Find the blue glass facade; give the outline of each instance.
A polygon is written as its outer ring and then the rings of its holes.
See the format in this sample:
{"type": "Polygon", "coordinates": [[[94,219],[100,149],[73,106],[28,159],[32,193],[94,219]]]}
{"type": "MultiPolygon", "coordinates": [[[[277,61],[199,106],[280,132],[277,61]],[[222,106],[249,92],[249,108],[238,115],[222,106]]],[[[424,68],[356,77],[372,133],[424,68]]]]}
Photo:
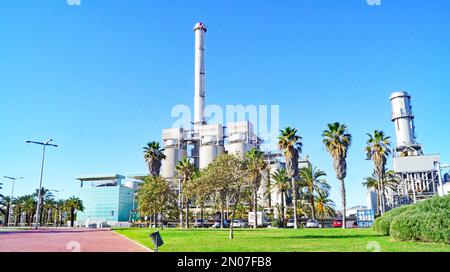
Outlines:
{"type": "Polygon", "coordinates": [[[131,210],[132,212],[133,206],[134,190],[119,184],[115,186],[105,186],[81,188],[79,196],[82,201],[85,208],[83,212],[79,212],[77,216],[77,221],[93,220],[98,221],[125,222],[129,220],[131,210]]]}

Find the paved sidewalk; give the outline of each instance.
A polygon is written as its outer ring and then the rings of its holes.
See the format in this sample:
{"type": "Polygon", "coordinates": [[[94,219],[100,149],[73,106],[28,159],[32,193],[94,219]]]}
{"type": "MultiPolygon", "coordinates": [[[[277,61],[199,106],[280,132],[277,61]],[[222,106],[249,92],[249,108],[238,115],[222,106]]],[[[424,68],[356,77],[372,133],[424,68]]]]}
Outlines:
{"type": "Polygon", "coordinates": [[[30,230],[15,232],[0,232],[0,252],[151,252],[151,250],[132,241],[125,237],[110,230],[74,229],[60,229],[48,229],[30,230]]]}

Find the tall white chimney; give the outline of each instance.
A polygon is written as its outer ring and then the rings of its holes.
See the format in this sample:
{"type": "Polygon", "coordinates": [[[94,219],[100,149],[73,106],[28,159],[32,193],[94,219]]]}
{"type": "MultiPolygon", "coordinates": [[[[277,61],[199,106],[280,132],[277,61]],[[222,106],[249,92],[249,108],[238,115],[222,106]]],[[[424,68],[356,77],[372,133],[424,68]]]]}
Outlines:
{"type": "Polygon", "coordinates": [[[205,34],[207,30],[204,24],[200,22],[194,26],[195,38],[195,86],[194,109],[194,125],[197,126],[204,124],[205,92],[205,49],[204,44],[205,34]]]}
{"type": "Polygon", "coordinates": [[[416,155],[421,154],[422,150],[420,144],[417,143],[415,131],[414,118],[413,111],[412,113],[411,96],[406,92],[396,92],[391,95],[390,99],[392,107],[392,120],[395,124],[396,137],[397,141],[397,146],[396,148],[398,152],[402,152],[405,154],[416,155]],[[411,153],[414,149],[416,152],[411,153]]]}

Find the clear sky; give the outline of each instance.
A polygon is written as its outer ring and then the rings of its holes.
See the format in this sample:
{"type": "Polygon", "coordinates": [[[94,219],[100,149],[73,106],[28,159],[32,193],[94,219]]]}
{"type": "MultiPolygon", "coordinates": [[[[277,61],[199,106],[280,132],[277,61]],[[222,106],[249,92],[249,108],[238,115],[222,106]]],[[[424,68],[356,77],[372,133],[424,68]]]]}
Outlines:
{"type": "MultiPolygon", "coordinates": [[[[26,140],[43,141],[51,137],[61,147],[47,151],[44,187],[65,191],[62,197],[78,195],[78,185],[74,177],[87,174],[147,172],[141,151],[146,142],[161,139],[161,130],[176,121],[169,115],[173,106],[179,104],[193,105],[193,25],[200,20],[207,25],[207,103],[223,105],[231,104],[280,105],[281,126],[293,126],[299,129],[304,141],[304,155],[308,154],[314,164],[328,173],[328,180],[333,187],[332,198],[339,204],[339,190],[330,159],[321,142],[321,133],[329,121],[345,122],[355,139],[348,159],[348,205],[365,204],[365,191],[361,185],[362,179],[372,173],[372,163],[365,160],[364,148],[368,132],[379,129],[394,137],[394,130],[388,98],[392,91],[404,90],[412,93],[418,140],[423,144],[426,153],[440,153],[444,162],[450,162],[449,138],[450,132],[450,0],[381,0],[381,6],[369,6],[365,0],[219,1],[81,0],[81,6],[68,6],[65,0],[49,0],[31,1],[15,0],[2,2],[0,6],[0,175],[21,176],[26,178],[17,185],[17,194],[31,193],[38,186],[41,155],[41,147],[25,144],[26,140]]],[[[4,194],[9,194],[10,184],[4,179],[4,194]]]]}

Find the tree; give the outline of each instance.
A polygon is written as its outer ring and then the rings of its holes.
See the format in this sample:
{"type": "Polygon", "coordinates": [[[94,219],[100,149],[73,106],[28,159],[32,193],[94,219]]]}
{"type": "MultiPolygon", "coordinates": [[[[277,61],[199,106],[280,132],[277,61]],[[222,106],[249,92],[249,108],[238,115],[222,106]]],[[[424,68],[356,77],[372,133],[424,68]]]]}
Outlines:
{"type": "Polygon", "coordinates": [[[369,137],[365,149],[368,160],[372,160],[374,165],[374,170],[376,177],[378,181],[378,191],[380,192],[379,196],[380,210],[382,216],[385,212],[385,195],[384,180],[386,172],[386,167],[387,159],[391,153],[391,149],[390,137],[385,135],[386,134],[382,131],[375,130],[373,134],[367,134],[369,137]]]}
{"type": "Polygon", "coordinates": [[[294,228],[297,229],[298,227],[297,204],[298,185],[297,181],[299,177],[299,171],[298,162],[302,148],[301,137],[297,135],[297,129],[288,127],[286,129],[282,130],[280,135],[278,144],[279,148],[283,153],[286,163],[287,174],[291,181],[292,191],[292,195],[294,210],[294,228]]]}
{"type": "Polygon", "coordinates": [[[153,224],[153,221],[156,226],[156,215],[158,214],[162,215],[167,208],[170,200],[172,196],[172,193],[168,184],[163,178],[156,176],[149,176],[144,178],[144,183],[139,191],[137,196],[138,208],[141,216],[145,217],[149,217],[151,221],[150,228],[153,224]]]}
{"type": "Polygon", "coordinates": [[[164,154],[164,149],[161,149],[160,144],[157,142],[150,142],[146,145],[148,146],[143,147],[144,153],[144,158],[147,164],[148,164],[149,172],[151,176],[159,176],[162,163],[162,160],[166,158],[164,154]]]}
{"type": "Polygon", "coordinates": [[[9,220],[11,216],[8,216],[10,212],[11,208],[12,202],[11,198],[7,196],[4,196],[0,197],[0,213],[4,215],[5,220],[4,221],[5,226],[8,226],[10,222],[9,221],[9,220]]]}
{"type": "Polygon", "coordinates": [[[84,207],[82,202],[81,199],[80,199],[76,197],[72,197],[65,201],[65,209],[69,211],[70,213],[70,217],[71,227],[74,227],[74,223],[76,216],[76,212],[79,211],[84,211],[84,207]]]}
{"type": "Polygon", "coordinates": [[[377,197],[377,211],[381,210],[380,209],[380,200],[379,183],[375,173],[373,173],[370,177],[366,177],[362,183],[363,186],[369,191],[375,190],[377,197]]]}
{"type": "Polygon", "coordinates": [[[44,207],[46,202],[51,200],[54,197],[51,191],[50,190],[43,187],[42,187],[39,195],[39,189],[36,189],[35,193],[32,195],[37,199],[40,194],[40,198],[41,197],[39,204],[40,203],[40,214],[39,216],[40,220],[39,224],[42,224],[44,221],[44,216],[43,218],[44,211],[44,207]]]}
{"type": "Polygon", "coordinates": [[[285,227],[285,198],[287,193],[291,187],[290,181],[286,171],[285,169],[280,169],[272,175],[272,177],[275,183],[275,186],[278,190],[280,192],[281,198],[280,212],[281,218],[282,227],[285,227]]]}
{"type": "MultiPolygon", "coordinates": [[[[187,196],[190,199],[194,199],[196,204],[201,207],[200,208],[200,218],[202,221],[204,218],[204,208],[210,196],[209,193],[209,185],[205,180],[201,178],[201,173],[197,170],[194,176],[190,181],[185,184],[184,185],[184,192],[187,196]]],[[[202,228],[203,226],[203,221],[202,222],[202,228]]]]}
{"type": "Polygon", "coordinates": [[[345,180],[347,173],[347,164],[346,160],[348,153],[349,148],[352,142],[352,136],[347,131],[347,126],[338,122],[334,122],[329,124],[327,129],[322,134],[324,144],[327,150],[330,154],[333,160],[333,164],[336,174],[337,179],[340,181],[341,187],[341,199],[343,211],[343,228],[346,229],[346,199],[345,180]]]}
{"type": "MultiPolygon", "coordinates": [[[[184,194],[183,189],[184,185],[192,180],[196,174],[197,170],[195,166],[191,162],[188,158],[184,158],[183,160],[178,162],[176,166],[176,169],[178,177],[181,181],[180,185],[180,207],[181,205],[182,206],[183,201],[182,200],[184,197],[184,203],[186,207],[185,226],[187,228],[189,228],[189,213],[190,197],[188,196],[193,196],[188,194],[184,194]]],[[[183,215],[182,214],[182,207],[181,207],[180,208],[180,227],[181,227],[183,215]]]]}
{"type": "MultiPolygon", "coordinates": [[[[250,183],[247,177],[247,168],[244,162],[236,156],[231,154],[221,154],[209,166],[201,171],[201,182],[208,185],[206,188],[209,193],[213,198],[215,202],[219,204],[221,211],[221,226],[223,229],[224,208],[227,204],[227,201],[231,199],[234,202],[231,222],[235,219],[236,214],[241,203],[243,193],[250,187],[250,183]]],[[[231,223],[230,228],[229,239],[234,239],[234,233],[233,224],[231,223]]]]}
{"type": "Polygon", "coordinates": [[[253,203],[253,207],[254,217],[255,218],[253,227],[256,229],[258,228],[257,216],[258,208],[258,191],[261,185],[261,181],[263,172],[267,167],[267,165],[265,161],[264,152],[263,152],[255,148],[245,153],[245,161],[247,169],[248,179],[250,180],[254,199],[253,203]]]}
{"type": "Polygon", "coordinates": [[[335,206],[334,202],[330,199],[329,198],[329,192],[323,191],[318,191],[316,197],[316,201],[315,205],[316,209],[316,212],[319,218],[323,219],[331,217],[333,217],[336,215],[335,206]]]}
{"type": "Polygon", "coordinates": [[[300,169],[300,182],[301,186],[306,188],[305,198],[309,201],[311,209],[312,219],[316,219],[315,204],[314,202],[317,192],[324,191],[328,192],[330,188],[326,180],[321,177],[326,177],[326,173],[314,167],[310,164],[309,166],[304,168],[300,169]]]}

